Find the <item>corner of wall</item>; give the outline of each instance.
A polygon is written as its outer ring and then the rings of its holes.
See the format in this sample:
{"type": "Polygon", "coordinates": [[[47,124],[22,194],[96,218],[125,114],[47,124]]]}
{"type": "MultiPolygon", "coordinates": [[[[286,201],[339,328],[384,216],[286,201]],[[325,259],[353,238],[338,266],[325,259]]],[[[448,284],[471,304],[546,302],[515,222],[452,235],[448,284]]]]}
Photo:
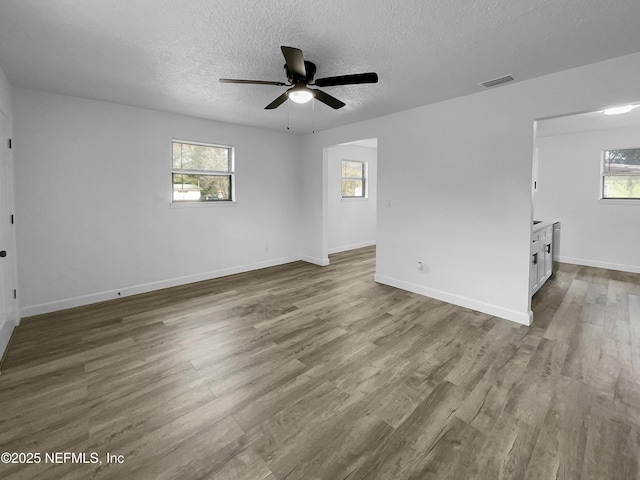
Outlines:
{"type": "MultiPolygon", "coordinates": [[[[4,72],[0,68],[0,139],[3,152],[1,160],[4,165],[0,165],[3,175],[8,174],[8,178],[0,178],[0,181],[7,181],[3,186],[2,197],[0,201],[0,212],[4,215],[12,212],[13,205],[12,162],[11,150],[5,149],[5,139],[13,137],[13,122],[12,89],[4,72]],[[8,162],[8,167],[4,162],[8,162]]],[[[0,359],[4,355],[14,329],[20,323],[16,305],[18,303],[14,300],[12,305],[3,306],[3,310],[0,313],[0,359]]],[[[17,275],[15,262],[8,258],[4,260],[4,276],[7,271],[7,280],[14,281],[17,275]]],[[[13,235],[13,231],[9,231],[3,239],[9,244],[2,247],[10,252],[15,250],[15,241],[13,235]]],[[[14,287],[10,284],[4,286],[10,290],[14,287]]]]}

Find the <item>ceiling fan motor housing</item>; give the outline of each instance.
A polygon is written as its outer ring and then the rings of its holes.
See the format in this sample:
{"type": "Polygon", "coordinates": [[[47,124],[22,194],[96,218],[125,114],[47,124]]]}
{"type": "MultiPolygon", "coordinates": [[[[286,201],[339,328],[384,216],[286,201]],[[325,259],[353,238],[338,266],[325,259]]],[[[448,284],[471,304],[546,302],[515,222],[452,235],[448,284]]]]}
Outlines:
{"type": "Polygon", "coordinates": [[[302,84],[307,84],[312,82],[314,78],[316,71],[316,65],[312,62],[304,60],[304,63],[306,72],[306,76],[301,76],[291,72],[286,63],[284,66],[287,78],[291,84],[295,85],[302,84]]]}

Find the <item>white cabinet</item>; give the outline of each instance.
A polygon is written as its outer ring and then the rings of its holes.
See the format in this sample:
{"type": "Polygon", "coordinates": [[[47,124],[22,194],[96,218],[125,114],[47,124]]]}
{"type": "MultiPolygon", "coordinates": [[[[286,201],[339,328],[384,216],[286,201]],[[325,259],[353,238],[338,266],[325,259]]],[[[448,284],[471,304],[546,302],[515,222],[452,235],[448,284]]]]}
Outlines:
{"type": "Polygon", "coordinates": [[[530,253],[530,294],[532,295],[537,292],[540,287],[545,283],[552,274],[553,256],[553,225],[548,225],[533,232],[530,253]]]}
{"type": "Polygon", "coordinates": [[[542,245],[543,251],[543,260],[544,258],[543,267],[543,281],[545,281],[552,275],[553,257],[553,251],[552,234],[550,233],[545,239],[542,245]]]}
{"type": "Polygon", "coordinates": [[[532,296],[538,289],[540,282],[540,276],[539,272],[540,268],[540,242],[539,233],[534,232],[530,251],[530,292],[532,296]]]}

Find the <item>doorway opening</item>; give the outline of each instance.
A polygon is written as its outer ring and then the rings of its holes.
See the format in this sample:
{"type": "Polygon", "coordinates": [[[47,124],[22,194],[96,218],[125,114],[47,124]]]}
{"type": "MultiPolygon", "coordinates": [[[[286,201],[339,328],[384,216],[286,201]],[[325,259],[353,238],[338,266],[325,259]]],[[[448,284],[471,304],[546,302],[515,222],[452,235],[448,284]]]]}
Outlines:
{"type": "Polygon", "coordinates": [[[555,217],[562,220],[561,248],[556,250],[555,259],[562,263],[635,273],[640,273],[640,251],[637,247],[640,236],[640,224],[637,220],[640,206],[640,141],[637,136],[640,125],[640,104],[633,103],[617,109],[603,108],[596,111],[573,114],[538,120],[535,125],[535,144],[533,199],[534,220],[555,217]]]}
{"type": "Polygon", "coordinates": [[[364,247],[375,245],[377,226],[377,138],[370,138],[326,147],[327,170],[327,230],[326,234],[328,255],[364,247]]]}

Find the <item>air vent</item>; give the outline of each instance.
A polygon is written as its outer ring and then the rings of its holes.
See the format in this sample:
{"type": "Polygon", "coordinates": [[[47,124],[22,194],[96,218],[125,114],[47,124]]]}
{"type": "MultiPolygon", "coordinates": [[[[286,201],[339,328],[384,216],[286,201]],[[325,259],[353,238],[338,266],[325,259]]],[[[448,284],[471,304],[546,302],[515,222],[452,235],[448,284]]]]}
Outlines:
{"type": "Polygon", "coordinates": [[[481,83],[484,87],[489,88],[513,81],[514,79],[511,75],[507,75],[502,77],[487,81],[481,83]]]}

